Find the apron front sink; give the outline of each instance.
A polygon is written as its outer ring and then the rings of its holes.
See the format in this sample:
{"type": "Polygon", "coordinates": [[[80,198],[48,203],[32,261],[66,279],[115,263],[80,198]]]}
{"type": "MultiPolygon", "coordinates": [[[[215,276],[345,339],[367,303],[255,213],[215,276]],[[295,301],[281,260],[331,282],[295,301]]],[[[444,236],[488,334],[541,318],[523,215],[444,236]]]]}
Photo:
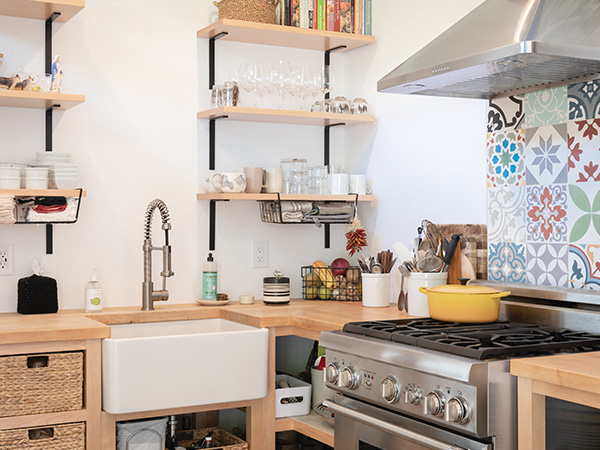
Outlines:
{"type": "Polygon", "coordinates": [[[103,409],[108,413],[117,414],[229,402],[264,398],[267,392],[268,330],[253,327],[222,319],[204,319],[198,320],[111,325],[111,337],[102,340],[102,383],[103,409]]]}

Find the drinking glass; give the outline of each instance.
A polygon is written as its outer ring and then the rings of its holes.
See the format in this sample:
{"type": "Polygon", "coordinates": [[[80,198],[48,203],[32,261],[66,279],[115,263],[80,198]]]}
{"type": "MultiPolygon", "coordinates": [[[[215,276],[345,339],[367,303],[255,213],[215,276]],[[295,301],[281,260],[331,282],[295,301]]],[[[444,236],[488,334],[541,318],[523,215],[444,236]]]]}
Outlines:
{"type": "Polygon", "coordinates": [[[328,170],[327,166],[314,166],[314,193],[324,195],[329,193],[329,185],[328,170]]]}
{"type": "Polygon", "coordinates": [[[307,175],[307,159],[299,159],[297,158],[292,160],[293,168],[292,167],[291,179],[290,194],[308,194],[307,175]]]}
{"type": "Polygon", "coordinates": [[[282,186],[282,193],[287,194],[291,193],[291,176],[293,169],[293,159],[281,159],[280,166],[282,170],[283,185],[282,186]]]}

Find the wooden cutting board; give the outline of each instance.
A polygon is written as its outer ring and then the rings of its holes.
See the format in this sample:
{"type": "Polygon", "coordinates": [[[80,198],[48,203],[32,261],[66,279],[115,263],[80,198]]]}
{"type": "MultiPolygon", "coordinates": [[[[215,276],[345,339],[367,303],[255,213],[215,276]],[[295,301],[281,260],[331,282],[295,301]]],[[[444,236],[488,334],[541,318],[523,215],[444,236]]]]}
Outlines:
{"type": "Polygon", "coordinates": [[[460,245],[461,252],[456,252],[448,269],[449,274],[448,279],[448,284],[459,284],[457,278],[464,276],[468,278],[473,278],[473,270],[470,270],[468,262],[472,266],[475,275],[477,279],[487,279],[487,226],[484,224],[436,224],[442,235],[449,240],[453,234],[457,233],[461,236],[460,245]]]}

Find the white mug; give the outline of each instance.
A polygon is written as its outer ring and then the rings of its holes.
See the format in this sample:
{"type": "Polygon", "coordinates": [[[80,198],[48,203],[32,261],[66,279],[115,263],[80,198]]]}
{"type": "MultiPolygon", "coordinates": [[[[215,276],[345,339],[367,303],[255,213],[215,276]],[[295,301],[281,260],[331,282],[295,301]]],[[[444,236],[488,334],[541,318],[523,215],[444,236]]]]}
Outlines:
{"type": "Polygon", "coordinates": [[[273,193],[282,192],[283,178],[283,172],[281,168],[273,168],[269,169],[266,169],[266,193],[273,193]]]}
{"type": "Polygon", "coordinates": [[[221,189],[222,175],[218,173],[215,173],[211,175],[210,174],[209,178],[205,179],[205,188],[207,193],[220,193],[221,189]]]}
{"type": "Polygon", "coordinates": [[[225,193],[238,193],[245,192],[246,186],[246,175],[242,172],[225,172],[220,175],[222,176],[221,183],[221,191],[225,193]]]}
{"type": "Polygon", "coordinates": [[[352,174],[349,178],[349,191],[351,194],[366,195],[367,193],[367,180],[366,175],[356,174],[352,174]]]}
{"type": "Polygon", "coordinates": [[[330,193],[334,195],[346,195],[349,193],[348,186],[348,181],[349,179],[348,174],[332,173],[330,176],[330,193]]]}

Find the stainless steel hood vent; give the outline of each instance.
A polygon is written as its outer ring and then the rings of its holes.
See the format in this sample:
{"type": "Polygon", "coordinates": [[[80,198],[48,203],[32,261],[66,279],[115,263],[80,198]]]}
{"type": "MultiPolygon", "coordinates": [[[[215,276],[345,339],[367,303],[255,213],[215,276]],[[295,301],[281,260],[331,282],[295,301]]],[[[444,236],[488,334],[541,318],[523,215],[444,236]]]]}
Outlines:
{"type": "Polygon", "coordinates": [[[379,81],[377,90],[382,92],[470,98],[489,98],[511,92],[526,92],[540,89],[545,86],[589,78],[596,78],[600,72],[600,0],[487,0],[478,7],[379,81]]]}

